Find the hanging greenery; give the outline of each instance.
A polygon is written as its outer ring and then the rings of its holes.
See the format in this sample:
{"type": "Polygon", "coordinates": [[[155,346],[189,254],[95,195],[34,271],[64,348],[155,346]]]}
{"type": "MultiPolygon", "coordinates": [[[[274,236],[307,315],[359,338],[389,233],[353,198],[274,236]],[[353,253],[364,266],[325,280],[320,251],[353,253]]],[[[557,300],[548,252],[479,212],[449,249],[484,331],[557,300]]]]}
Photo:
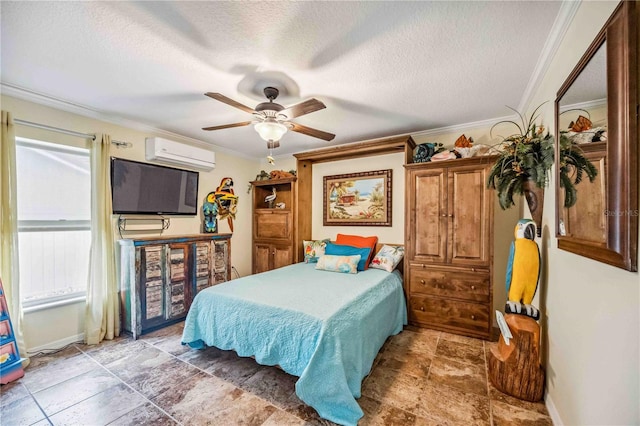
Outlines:
{"type": "Polygon", "coordinates": [[[566,132],[560,132],[560,153],[559,176],[560,186],[564,191],[564,207],[570,207],[576,204],[577,198],[577,194],[576,185],[580,183],[586,175],[592,183],[597,175],[597,169],[583,154],[582,149],[567,136],[566,132]]]}
{"type": "Polygon", "coordinates": [[[519,132],[504,138],[502,144],[503,148],[498,159],[490,171],[487,186],[496,190],[501,208],[506,209],[514,205],[514,196],[524,194],[525,183],[529,180],[533,181],[537,187],[544,188],[548,185],[549,171],[554,161],[554,138],[548,131],[545,135],[545,126],[536,126],[535,121],[539,116],[538,111],[543,103],[534,110],[527,121],[518,111],[510,107],[519,116],[521,123],[510,120],[503,120],[493,125],[491,131],[500,124],[505,123],[511,124],[517,128],[519,132]]]}

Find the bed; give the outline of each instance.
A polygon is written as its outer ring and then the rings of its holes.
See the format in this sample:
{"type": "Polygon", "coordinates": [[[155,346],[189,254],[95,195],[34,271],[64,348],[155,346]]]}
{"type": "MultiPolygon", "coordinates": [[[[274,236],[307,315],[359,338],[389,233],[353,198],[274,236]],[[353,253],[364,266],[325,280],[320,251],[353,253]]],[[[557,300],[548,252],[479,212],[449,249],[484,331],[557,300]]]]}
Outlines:
{"type": "Polygon", "coordinates": [[[387,337],[399,333],[408,321],[400,273],[369,268],[356,274],[347,274],[317,270],[314,263],[297,263],[289,266],[223,283],[203,290],[196,295],[185,322],[182,343],[197,349],[212,346],[225,350],[234,350],[241,356],[253,356],[257,362],[264,365],[279,366],[288,373],[300,377],[296,383],[296,394],[302,401],[316,409],[322,417],[342,425],[355,425],[364,414],[355,399],[360,397],[362,379],[369,373],[375,358],[387,337]]]}

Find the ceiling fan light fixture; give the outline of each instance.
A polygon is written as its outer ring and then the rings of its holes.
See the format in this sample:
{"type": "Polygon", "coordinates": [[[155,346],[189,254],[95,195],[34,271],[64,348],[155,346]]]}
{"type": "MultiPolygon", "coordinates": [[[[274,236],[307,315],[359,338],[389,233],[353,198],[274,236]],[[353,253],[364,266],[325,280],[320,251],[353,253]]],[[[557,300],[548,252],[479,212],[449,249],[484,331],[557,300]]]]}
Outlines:
{"type": "Polygon", "coordinates": [[[287,127],[271,118],[267,118],[262,122],[255,124],[254,128],[263,140],[268,141],[279,141],[283,135],[288,131],[287,127]]]}

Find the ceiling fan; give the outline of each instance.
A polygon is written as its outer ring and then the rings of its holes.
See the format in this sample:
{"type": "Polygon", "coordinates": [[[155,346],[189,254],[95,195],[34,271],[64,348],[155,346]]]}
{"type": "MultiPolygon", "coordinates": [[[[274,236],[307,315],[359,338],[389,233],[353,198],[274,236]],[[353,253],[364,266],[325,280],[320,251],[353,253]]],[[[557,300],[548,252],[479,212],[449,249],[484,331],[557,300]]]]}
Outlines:
{"type": "Polygon", "coordinates": [[[323,103],[314,98],[286,107],[274,102],[280,91],[274,87],[265,87],[263,91],[269,101],[260,103],[253,109],[242,104],[219,93],[206,92],[206,96],[254,115],[254,120],[203,128],[203,130],[209,131],[235,127],[241,127],[256,123],[254,127],[262,139],[266,141],[269,149],[277,148],[281,137],[289,130],[328,141],[333,140],[336,135],[289,121],[292,119],[326,108],[323,103]]]}

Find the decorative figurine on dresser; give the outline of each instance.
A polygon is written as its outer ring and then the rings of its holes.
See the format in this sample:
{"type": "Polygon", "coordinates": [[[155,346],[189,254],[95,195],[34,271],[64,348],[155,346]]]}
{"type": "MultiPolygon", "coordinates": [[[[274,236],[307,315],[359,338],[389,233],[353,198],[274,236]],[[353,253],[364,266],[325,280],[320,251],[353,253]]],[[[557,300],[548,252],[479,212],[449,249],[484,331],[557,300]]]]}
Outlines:
{"type": "Polygon", "coordinates": [[[231,267],[230,234],[204,234],[202,235],[163,237],[119,240],[119,283],[123,330],[132,333],[134,339],[145,333],[170,325],[184,319],[196,294],[204,288],[230,280],[231,267]]]}
{"type": "Polygon", "coordinates": [[[544,379],[544,372],[540,364],[540,327],[537,322],[540,316],[539,310],[531,304],[537,289],[540,272],[540,258],[538,245],[535,241],[536,225],[534,221],[522,218],[515,227],[515,239],[511,246],[507,269],[506,284],[508,300],[505,306],[506,316],[496,310],[497,319],[501,330],[501,335],[498,344],[493,344],[490,348],[488,359],[489,379],[497,389],[507,394],[529,401],[538,401],[543,397],[544,379]]]}

